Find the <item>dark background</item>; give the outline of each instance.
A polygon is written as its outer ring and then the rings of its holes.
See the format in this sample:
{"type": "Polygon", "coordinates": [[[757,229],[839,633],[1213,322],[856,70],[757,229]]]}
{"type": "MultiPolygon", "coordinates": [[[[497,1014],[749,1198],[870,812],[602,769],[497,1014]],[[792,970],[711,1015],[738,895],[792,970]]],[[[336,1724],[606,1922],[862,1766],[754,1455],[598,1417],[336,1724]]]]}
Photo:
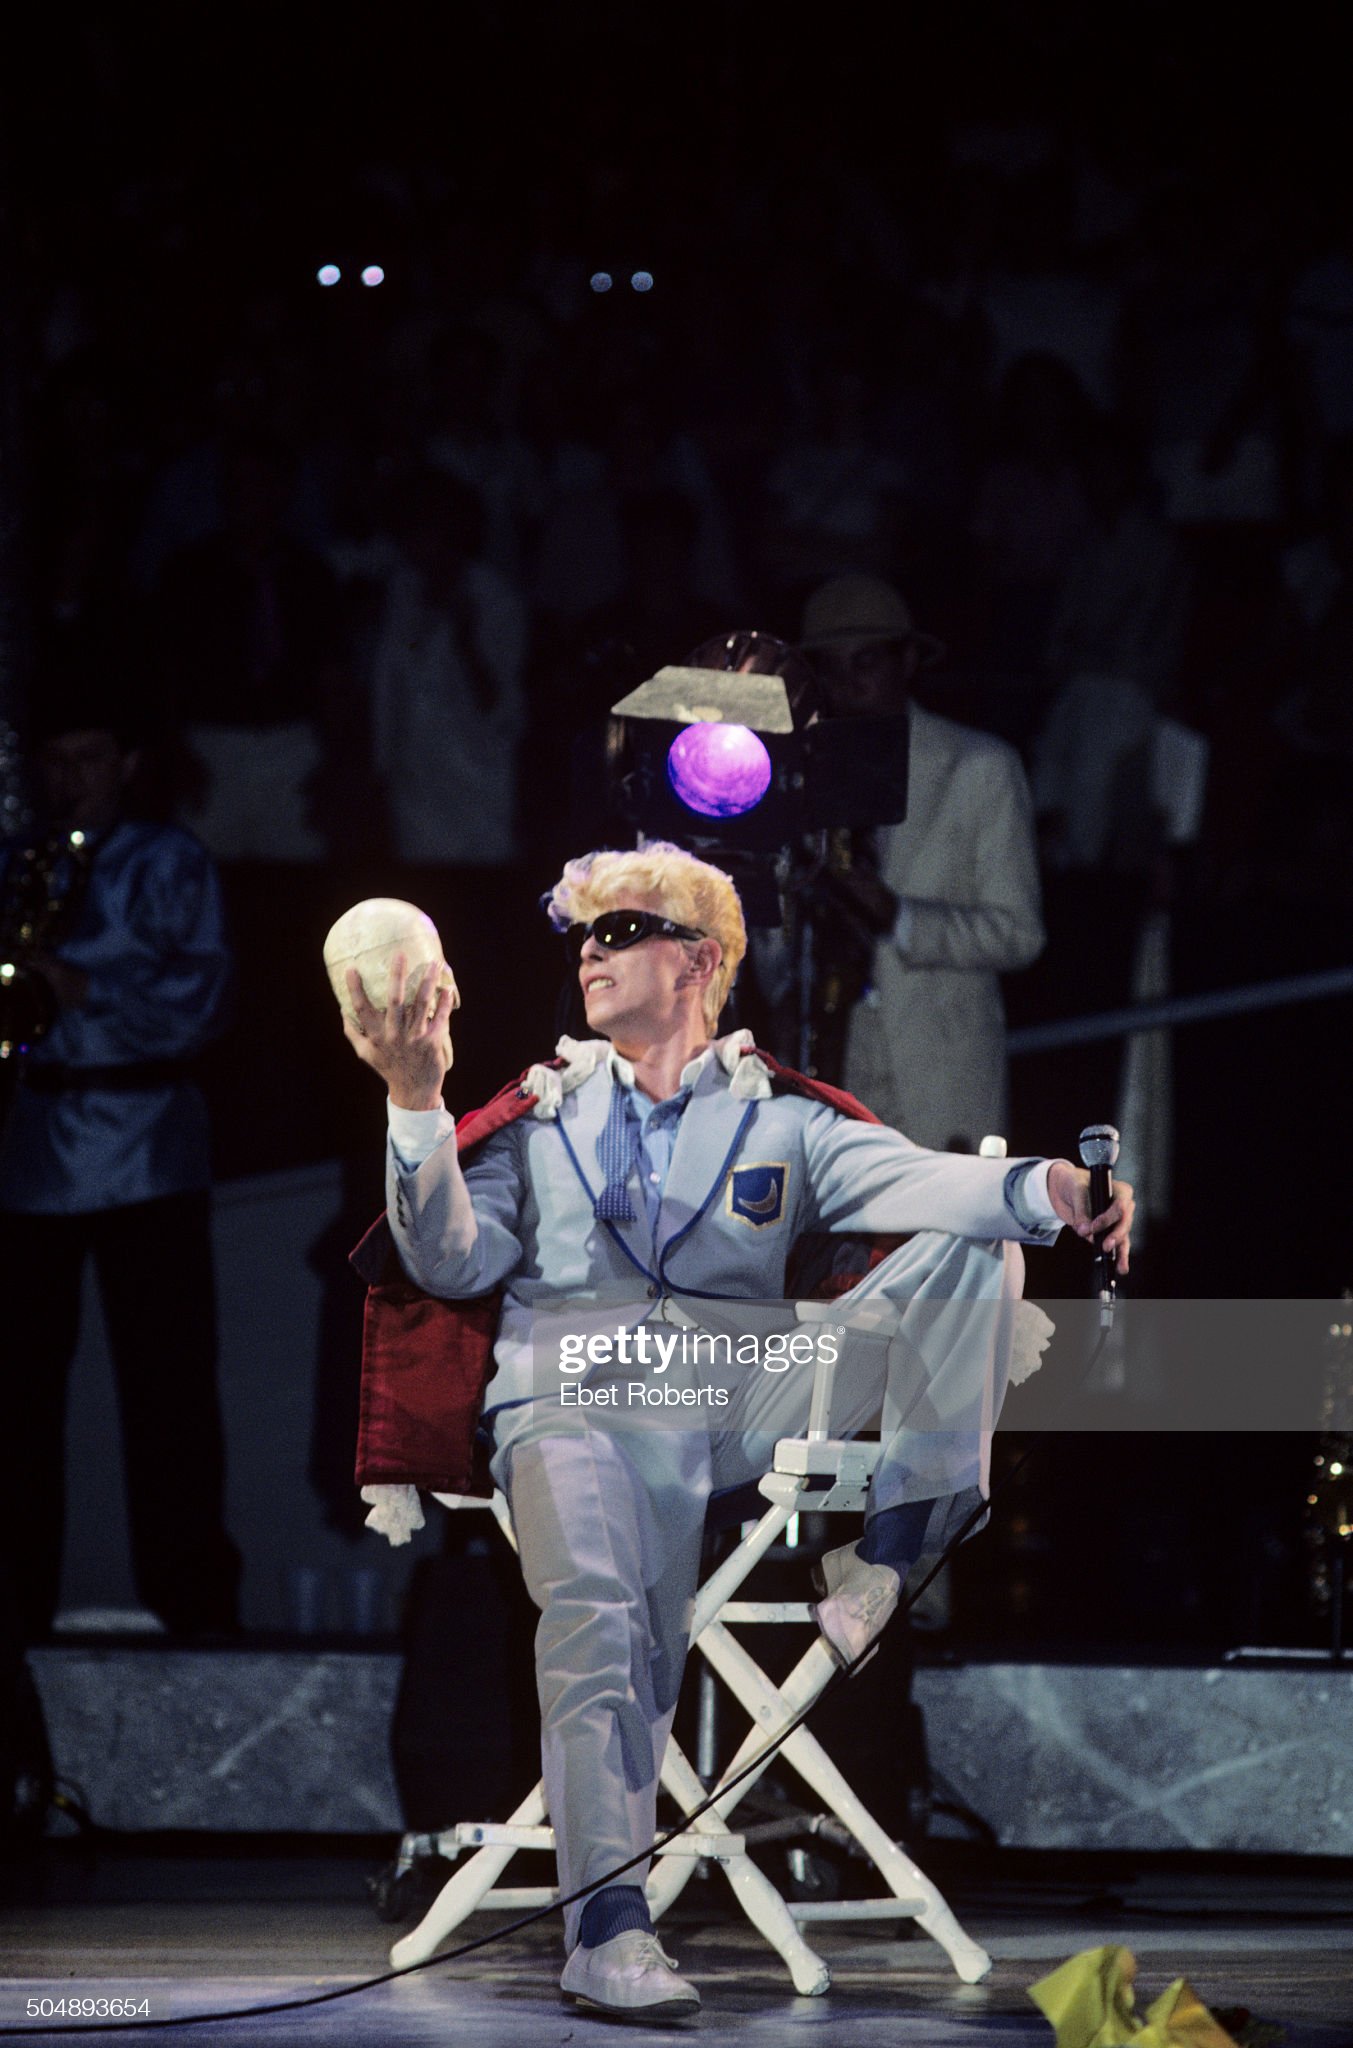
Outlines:
{"type": "MultiPolygon", "coordinates": [[[[1121,832],[1089,870],[1047,863],[1048,953],[1007,991],[1015,1024],[1121,1002],[1138,917],[1169,906],[1173,987],[1183,993],[1348,962],[1353,889],[1349,664],[1353,659],[1353,400],[1321,380],[1317,355],[1353,347],[1347,31],[1332,8],[1256,16],[1154,4],[1118,11],[1010,0],[963,9],[841,9],[794,25],[771,7],[178,10],[51,10],[7,29],[0,267],[0,712],[24,737],[42,692],[50,637],[78,625],[102,648],[108,688],[145,700],[158,724],[162,806],[183,795],[176,736],[201,708],[210,653],[174,611],[175,559],[214,529],[195,484],[241,448],[266,447],[288,484],[288,531],[328,580],[304,707],[324,741],[312,812],[326,851],[316,863],[224,865],[241,973],[237,1025],[208,1065],[222,1177],[348,1158],[355,1220],[379,1202],[380,1099],[343,1048],[315,961],[326,924],[362,894],[412,895],[437,918],[464,992],[455,1099],[474,1102],[547,1047],[560,966],[533,903],[588,819],[568,758],[613,691],[721,629],[750,624],[793,638],[806,590],[837,567],[886,573],[950,650],[924,701],[1012,739],[1032,765],[1065,669],[1055,631],[1077,556],[1064,530],[1016,574],[982,513],[986,492],[1056,485],[1096,541],[1106,461],[1168,557],[1179,609],[1146,683],[1155,705],[1207,737],[1213,751],[1201,836],[1173,852],[1121,832]],[[400,867],[369,735],[370,676],[401,493],[428,464],[465,329],[488,336],[486,415],[532,476],[487,541],[529,621],[515,857],[496,866],[400,867]],[[841,405],[890,464],[858,541],[800,530],[778,468],[789,449],[811,462],[841,405]],[[576,604],[549,551],[572,534],[577,449],[613,516],[657,533],[668,575],[626,559],[592,605],[576,604]],[[1247,435],[1262,445],[1267,485],[1201,517],[1171,505],[1163,456],[1182,419],[1220,477],[1247,435]],[[1040,406],[1021,413],[1010,383],[1026,338],[1044,359],[1040,406]]],[[[1311,1444],[1142,1439],[1055,1450],[1017,1529],[976,1548],[960,1573],[958,1625],[980,1636],[1115,1635],[1187,1648],[1254,1636],[1318,1640],[1325,1624],[1302,1523],[1311,1444]]],[[[1139,1284],[1156,1292],[1336,1295],[1353,1281],[1343,1158],[1349,1136],[1346,999],[1175,1034],[1173,1187],[1150,1224],[1139,1284]]],[[[1113,1112],[1120,1048],[1015,1062],[1011,1147],[1068,1150],[1082,1123],[1113,1112]]],[[[1067,1251],[1033,1283],[1045,1295],[1082,1284],[1067,1251]]],[[[340,1376],[349,1339],[341,1307],[330,1340],[340,1376]]]]}

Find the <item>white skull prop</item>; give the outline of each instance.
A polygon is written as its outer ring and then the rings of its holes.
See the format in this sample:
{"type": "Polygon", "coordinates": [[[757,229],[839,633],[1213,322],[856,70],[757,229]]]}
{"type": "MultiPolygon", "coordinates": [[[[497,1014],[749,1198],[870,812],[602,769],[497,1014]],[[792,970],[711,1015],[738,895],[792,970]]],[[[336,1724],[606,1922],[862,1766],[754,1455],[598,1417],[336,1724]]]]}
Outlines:
{"type": "Polygon", "coordinates": [[[403,954],[407,963],[406,1000],[415,991],[426,968],[435,961],[442,967],[437,988],[451,988],[453,1010],[461,1003],[452,972],[442,957],[441,941],[433,921],[413,905],[398,899],[376,898],[358,903],[337,920],[324,941],[323,956],[329,979],[345,1017],[355,1021],[351,996],[345,979],[349,967],[358,971],[369,1003],[383,1011],[389,1004],[392,967],[396,955],[403,954]]]}

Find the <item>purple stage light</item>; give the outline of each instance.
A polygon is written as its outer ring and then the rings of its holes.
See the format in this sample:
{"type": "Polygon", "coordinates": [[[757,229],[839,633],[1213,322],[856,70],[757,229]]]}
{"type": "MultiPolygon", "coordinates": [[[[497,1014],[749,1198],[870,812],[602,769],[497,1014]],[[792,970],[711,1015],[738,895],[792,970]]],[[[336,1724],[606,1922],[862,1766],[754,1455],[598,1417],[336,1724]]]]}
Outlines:
{"type": "Polygon", "coordinates": [[[753,809],[766,794],[773,771],[769,754],[760,737],[747,726],[711,722],[694,724],[684,729],[672,742],[667,759],[667,776],[677,797],[688,808],[707,817],[736,817],[753,809]]]}
{"type": "Polygon", "coordinates": [[[338,265],[327,263],[320,267],[317,273],[317,281],[322,287],[331,288],[340,282],[342,273],[338,265]]]}
{"type": "Polygon", "coordinates": [[[372,264],[365,267],[361,273],[361,281],[364,286],[374,288],[384,282],[385,276],[384,270],[381,266],[372,264]]]}

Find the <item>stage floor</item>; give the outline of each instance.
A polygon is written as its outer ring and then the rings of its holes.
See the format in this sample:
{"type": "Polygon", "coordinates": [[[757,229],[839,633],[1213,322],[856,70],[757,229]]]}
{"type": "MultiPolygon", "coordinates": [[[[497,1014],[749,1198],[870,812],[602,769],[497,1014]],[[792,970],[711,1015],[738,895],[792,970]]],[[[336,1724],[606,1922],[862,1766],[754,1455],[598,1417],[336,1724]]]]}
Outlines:
{"type": "MultiPolygon", "coordinates": [[[[831,1967],[834,1983],[824,1998],[796,1998],[778,1964],[715,1882],[691,1888],[662,1935],[705,1999],[699,2019],[681,2027],[630,2027],[631,2036],[697,2035],[710,2048],[816,2042],[832,2048],[1000,2044],[1004,2048],[1049,2048],[1053,2032],[1025,1995],[1028,1984],[1074,1953],[1113,1941],[1137,1955],[1139,2010],[1180,1973],[1213,2009],[1242,2007],[1284,2031],[1272,2048],[1348,2048],[1353,2041],[1353,1876],[1345,1866],[1266,1869],[1028,1857],[937,1873],[965,1925],[997,1958],[991,1978],[975,1988],[958,1984],[940,1951],[924,1937],[898,1941],[891,1929],[817,1927],[810,1936],[831,1967]]],[[[178,1854],[49,1844],[40,1872],[12,1873],[0,1916],[0,2033],[63,2025],[59,2017],[29,2016],[29,2001],[144,1999],[152,2020],[308,1997],[382,1972],[393,1930],[376,1919],[364,1883],[380,1858],[336,1852],[178,1854]]],[[[458,1963],[444,1964],[308,2010],[170,2029],[156,2038],[197,2043],[456,2044],[456,2048],[518,2048],[585,2041],[609,2024],[561,2001],[557,1931],[547,1922],[458,1963]]]]}

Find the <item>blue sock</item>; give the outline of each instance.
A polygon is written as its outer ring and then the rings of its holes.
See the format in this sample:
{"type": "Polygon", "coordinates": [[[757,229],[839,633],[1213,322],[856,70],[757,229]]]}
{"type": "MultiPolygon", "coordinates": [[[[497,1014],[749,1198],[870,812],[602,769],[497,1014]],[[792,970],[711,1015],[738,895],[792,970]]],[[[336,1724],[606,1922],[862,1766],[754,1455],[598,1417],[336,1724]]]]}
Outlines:
{"type": "Polygon", "coordinates": [[[591,1896],[584,1905],[581,1918],[579,1940],[581,1947],[594,1948],[623,1932],[633,1930],[652,1932],[652,1924],[643,1887],[631,1885],[607,1886],[591,1896]]]}
{"type": "Polygon", "coordinates": [[[881,1511],[868,1520],[858,1553],[866,1563],[890,1565],[903,1578],[920,1555],[928,1522],[935,1504],[932,1499],[901,1504],[881,1511]]]}

